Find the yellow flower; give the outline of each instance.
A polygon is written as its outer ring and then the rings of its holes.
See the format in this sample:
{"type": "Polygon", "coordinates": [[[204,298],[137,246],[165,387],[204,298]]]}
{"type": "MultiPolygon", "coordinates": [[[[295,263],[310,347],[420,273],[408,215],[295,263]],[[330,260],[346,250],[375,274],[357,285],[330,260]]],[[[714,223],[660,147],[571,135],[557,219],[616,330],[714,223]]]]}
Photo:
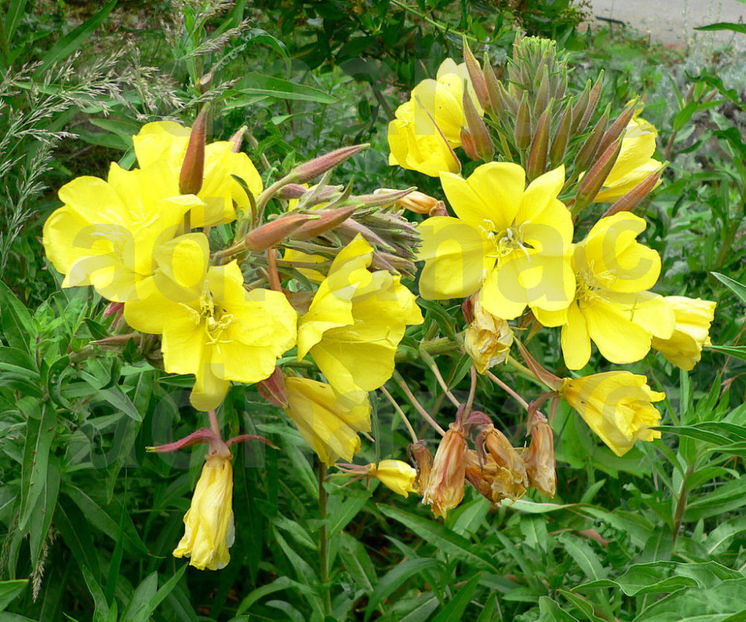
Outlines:
{"type": "MultiPolygon", "coordinates": [[[[242,210],[249,210],[251,204],[247,193],[234,176],[242,180],[254,197],[262,192],[263,187],[261,178],[251,161],[245,153],[234,153],[230,141],[218,141],[205,146],[204,169],[202,186],[198,194],[203,203],[191,209],[191,226],[196,227],[211,226],[230,222],[236,218],[234,204],[242,210]]],[[[132,140],[139,165],[144,168],[155,162],[164,162],[167,166],[167,177],[163,180],[177,185],[191,130],[176,122],[164,121],[145,124],[132,140]]]]}
{"type": "Polygon", "coordinates": [[[410,492],[417,492],[414,487],[414,483],[417,476],[417,472],[412,466],[405,462],[398,460],[381,460],[378,464],[372,463],[369,466],[368,475],[375,477],[387,487],[396,493],[406,498],[410,492]]]}
{"type": "MultiPolygon", "coordinates": [[[[310,254],[291,248],[285,248],[283,255],[283,259],[289,262],[296,262],[304,264],[322,264],[327,260],[324,256],[316,254],[310,254]]],[[[298,272],[313,283],[320,283],[324,280],[325,276],[321,271],[307,267],[297,267],[298,272]]]]}
{"type": "Polygon", "coordinates": [[[360,448],[359,432],[369,432],[371,428],[370,415],[371,407],[366,394],[339,395],[330,385],[301,377],[285,377],[285,388],[288,402],[287,413],[293,421],[308,444],[325,464],[331,465],[341,458],[349,463],[360,448]]]}
{"type": "Polygon", "coordinates": [[[665,399],[665,393],[652,391],[648,385],[645,377],[626,371],[612,371],[574,379],[565,379],[559,389],[560,394],[582,417],[589,426],[617,456],[622,456],[632,448],[636,441],[651,441],[661,436],[659,432],[648,428],[658,425],[660,420],[660,412],[651,404],[665,399]]]}
{"type": "Polygon", "coordinates": [[[487,312],[506,320],[517,318],[527,306],[552,311],[564,310],[573,298],[575,283],[570,257],[573,228],[570,212],[557,197],[564,183],[564,170],[562,166],[538,177],[526,189],[524,169],[516,163],[492,163],[478,166],[467,180],[450,172],[440,175],[443,189],[458,218],[438,216],[427,219],[420,225],[423,241],[419,257],[426,262],[420,278],[420,295],[426,299],[462,298],[472,294],[481,287],[481,303],[487,312]]]}
{"type": "Polygon", "coordinates": [[[446,59],[440,66],[436,78],[423,80],[412,91],[411,99],[400,106],[396,112],[396,118],[389,124],[388,135],[390,150],[389,165],[397,165],[432,176],[438,176],[441,171],[457,172],[461,166],[451,150],[461,146],[461,128],[465,125],[463,105],[463,91],[465,83],[477,110],[482,112],[464,64],[458,65],[451,59],[446,59]]]}
{"type": "Polygon", "coordinates": [[[602,189],[595,198],[595,202],[613,202],[622,197],[640,183],[651,174],[661,169],[662,163],[652,157],[656,149],[656,142],[657,130],[653,125],[641,118],[633,118],[627,126],[623,139],[620,152],[616,162],[605,181],[602,189]]]}
{"type": "Polygon", "coordinates": [[[700,359],[703,345],[709,344],[709,331],[710,325],[714,318],[716,303],[712,301],[675,296],[671,296],[664,299],[673,310],[675,318],[675,325],[673,333],[669,339],[652,338],[652,347],[661,352],[665,358],[675,365],[685,370],[691,370],[700,359]]]}
{"type": "Polygon", "coordinates": [[[561,343],[566,366],[573,370],[583,368],[590,360],[592,339],[605,359],[618,364],[626,364],[640,360],[648,353],[653,336],[665,339],[671,336],[674,324],[673,312],[662,297],[647,290],[655,284],[660,272],[660,258],[657,252],[637,242],[635,237],[646,228],[645,220],[628,212],[621,212],[612,216],[600,219],[590,231],[584,241],[575,245],[573,263],[577,284],[575,299],[567,310],[557,312],[535,311],[537,319],[546,326],[562,326],[561,343]]]}
{"type": "Polygon", "coordinates": [[[204,204],[194,195],[179,195],[178,178],[171,178],[168,167],[163,161],[157,161],[142,169],[127,171],[112,163],[106,181],[90,176],[79,177],[64,185],[59,191],[59,197],[64,205],[51,214],[44,225],[43,242],[47,256],[57,270],[65,276],[62,287],[92,285],[101,296],[116,302],[137,299],[153,271],[153,252],[157,246],[172,239],[183,221],[185,213],[204,204]]]}
{"type": "Polygon", "coordinates": [[[300,359],[309,352],[328,381],[338,393],[347,394],[357,391],[367,392],[380,388],[391,376],[394,369],[394,358],[407,324],[420,324],[423,320],[414,296],[400,281],[400,277],[383,270],[369,272],[374,249],[359,235],[336,256],[325,280],[321,283],[308,311],[300,320],[298,332],[298,355],[300,359]]]}
{"type": "Polygon", "coordinates": [[[235,535],[232,505],[233,476],[230,452],[226,455],[213,455],[207,457],[193,495],[190,507],[184,517],[185,533],[172,554],[176,557],[190,557],[190,565],[202,570],[206,569],[215,570],[224,568],[230,560],[229,549],[233,545],[235,535]]]}
{"type": "Polygon", "coordinates": [[[493,315],[484,309],[481,303],[481,295],[477,295],[474,300],[473,314],[474,318],[467,328],[464,335],[464,349],[472,359],[478,372],[483,374],[489,368],[506,360],[513,340],[513,333],[508,323],[504,320],[493,315]]]}
{"type": "Polygon", "coordinates": [[[422,491],[424,504],[430,505],[433,513],[436,517],[445,517],[448,510],[457,507],[463,498],[464,494],[467,443],[461,430],[452,424],[439,444],[425,489],[422,491]]]}
{"type": "Polygon", "coordinates": [[[245,290],[242,272],[235,261],[223,266],[207,267],[207,240],[203,234],[192,234],[178,248],[178,273],[170,278],[178,285],[173,291],[159,282],[144,299],[125,303],[124,316],[129,325],[140,332],[162,334],[162,348],[165,371],[171,373],[196,375],[196,380],[190,399],[193,406],[200,410],[212,410],[222,402],[229,387],[229,380],[251,384],[266,379],[274,371],[277,358],[295,345],[297,314],[282,293],[263,289],[245,290]]]}

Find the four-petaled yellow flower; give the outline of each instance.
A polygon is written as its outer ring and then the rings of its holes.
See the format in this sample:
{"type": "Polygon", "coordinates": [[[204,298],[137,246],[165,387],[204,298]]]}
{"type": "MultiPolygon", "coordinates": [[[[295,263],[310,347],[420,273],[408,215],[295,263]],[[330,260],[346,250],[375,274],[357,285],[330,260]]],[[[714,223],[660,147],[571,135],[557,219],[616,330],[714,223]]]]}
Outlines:
{"type": "Polygon", "coordinates": [[[408,493],[417,491],[414,487],[414,483],[417,476],[417,471],[412,466],[405,462],[398,460],[389,459],[374,463],[369,464],[368,475],[376,478],[380,481],[387,487],[396,493],[408,498],[408,493]]]}
{"type": "Polygon", "coordinates": [[[373,248],[359,235],[336,256],[325,280],[320,284],[308,312],[300,318],[298,332],[298,355],[301,359],[309,352],[328,381],[338,393],[367,392],[379,388],[390,378],[394,370],[394,357],[407,325],[420,324],[423,319],[414,295],[400,282],[400,277],[384,270],[372,272],[367,269],[372,262],[373,248]]]}
{"type": "Polygon", "coordinates": [[[575,279],[571,265],[573,224],[569,211],[557,197],[564,183],[564,166],[543,174],[525,187],[525,170],[515,163],[493,163],[478,166],[467,180],[450,172],[440,175],[443,189],[457,217],[438,216],[427,219],[420,226],[423,242],[419,258],[426,261],[420,279],[420,295],[429,300],[467,297],[482,287],[481,304],[489,313],[506,320],[517,318],[528,304],[533,310],[559,311],[567,308],[575,293],[575,279]]]}
{"type": "Polygon", "coordinates": [[[230,450],[226,448],[227,454],[208,455],[193,495],[190,507],[184,517],[185,533],[172,554],[176,557],[190,557],[190,565],[200,569],[218,570],[225,567],[230,559],[229,548],[233,545],[235,533],[232,504],[233,478],[230,450]]]}
{"type": "Polygon", "coordinates": [[[339,394],[328,384],[300,377],[286,377],[285,388],[288,404],[286,411],[297,427],[305,440],[325,464],[331,465],[341,458],[349,463],[360,448],[359,432],[369,432],[371,428],[370,413],[371,408],[367,395],[356,392],[346,395],[339,394]]]}
{"type": "Polygon", "coordinates": [[[172,290],[160,284],[153,286],[146,298],[125,303],[124,316],[129,325],[142,332],[162,334],[162,349],[165,369],[170,373],[195,374],[196,380],[190,399],[195,408],[206,411],[216,408],[223,400],[229,388],[229,381],[252,383],[266,379],[274,371],[277,358],[295,345],[297,314],[282,293],[259,288],[246,292],[242,272],[235,261],[223,266],[207,266],[208,252],[206,237],[202,234],[192,234],[178,249],[178,274],[170,278],[179,286],[172,290]]]}
{"type": "MultiPolygon", "coordinates": [[[[246,191],[235,177],[242,181],[255,198],[263,189],[261,177],[247,155],[241,152],[234,152],[232,143],[228,141],[216,141],[205,146],[203,179],[201,188],[198,193],[201,203],[191,209],[191,226],[196,227],[212,226],[230,222],[235,219],[235,206],[243,210],[250,210],[251,203],[246,191]]],[[[177,186],[191,131],[188,127],[172,121],[161,121],[144,125],[133,139],[134,149],[139,165],[144,168],[156,162],[165,167],[164,181],[177,186]]]]}
{"type": "Polygon", "coordinates": [[[661,413],[651,404],[665,399],[665,393],[652,391],[648,385],[645,376],[633,374],[627,371],[612,371],[574,379],[565,379],[558,390],[560,394],[582,417],[589,426],[617,456],[622,456],[632,448],[636,441],[651,441],[661,436],[660,432],[648,428],[658,425],[661,413]]]}
{"type": "Polygon", "coordinates": [[[195,195],[179,195],[178,179],[171,176],[167,165],[161,161],[154,161],[144,168],[127,171],[112,163],[106,180],[88,176],[79,177],[64,185],[59,191],[59,197],[64,205],[53,213],[44,223],[43,242],[47,256],[58,271],[65,275],[62,287],[90,285],[103,297],[116,302],[138,299],[146,283],[154,273],[153,255],[156,248],[174,237],[187,212],[205,205],[195,195]]]}
{"type": "Polygon", "coordinates": [[[644,220],[628,212],[621,212],[609,217],[600,219],[589,232],[585,240],[574,246],[573,265],[577,282],[575,298],[569,308],[554,312],[539,309],[534,311],[538,320],[546,326],[562,326],[561,345],[567,367],[574,370],[584,367],[590,359],[592,339],[605,359],[618,364],[632,363],[641,359],[649,352],[653,336],[666,339],[671,336],[674,325],[673,311],[660,295],[647,291],[658,279],[661,264],[658,253],[637,242],[635,237],[647,227],[644,220]]]}
{"type": "Polygon", "coordinates": [[[396,111],[396,118],[389,123],[388,136],[390,150],[389,163],[436,177],[443,171],[456,172],[460,170],[460,163],[452,151],[461,145],[461,129],[465,124],[463,104],[463,93],[465,85],[477,110],[482,112],[464,63],[458,65],[451,59],[447,59],[441,64],[435,79],[425,79],[413,89],[410,100],[401,105],[396,111]]]}
{"type": "Polygon", "coordinates": [[[635,118],[630,121],[625,131],[620,152],[616,162],[606,179],[601,190],[595,198],[595,202],[612,202],[622,197],[650,175],[660,170],[664,164],[652,157],[656,149],[656,142],[657,130],[653,125],[641,118],[635,118]]]}
{"type": "Polygon", "coordinates": [[[673,334],[667,339],[653,338],[652,347],[662,353],[667,360],[684,370],[691,370],[700,359],[703,345],[709,344],[709,331],[710,325],[714,318],[716,302],[677,296],[670,296],[663,299],[672,308],[675,318],[675,324],[673,334]]]}

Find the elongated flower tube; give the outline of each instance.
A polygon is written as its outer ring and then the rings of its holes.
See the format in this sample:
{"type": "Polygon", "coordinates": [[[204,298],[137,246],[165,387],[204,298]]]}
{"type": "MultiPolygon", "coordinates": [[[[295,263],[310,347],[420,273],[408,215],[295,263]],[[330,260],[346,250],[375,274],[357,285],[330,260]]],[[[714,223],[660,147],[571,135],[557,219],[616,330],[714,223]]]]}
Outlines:
{"type": "Polygon", "coordinates": [[[368,471],[369,475],[376,478],[387,487],[396,493],[406,498],[410,492],[418,492],[414,487],[414,483],[417,476],[417,472],[412,466],[405,462],[398,460],[387,459],[389,460],[383,460],[378,463],[370,463],[368,471]]]}
{"type": "Polygon", "coordinates": [[[637,242],[635,237],[646,228],[645,220],[627,212],[622,212],[600,219],[589,232],[585,240],[574,247],[573,266],[576,274],[577,286],[574,299],[568,309],[558,312],[535,311],[536,318],[546,326],[562,326],[561,343],[565,362],[569,369],[582,369],[590,360],[592,339],[605,359],[618,364],[628,364],[642,359],[650,350],[652,337],[669,339],[674,329],[674,316],[671,308],[660,295],[648,291],[657,281],[660,271],[660,258],[657,252],[637,242]]]}
{"type": "Polygon", "coordinates": [[[662,353],[667,360],[684,370],[691,370],[701,357],[702,346],[709,342],[709,331],[710,325],[714,318],[716,302],[677,296],[664,297],[665,302],[672,308],[675,318],[674,330],[670,338],[666,339],[653,338],[652,347],[662,353]]]}
{"type": "Polygon", "coordinates": [[[193,406],[200,410],[212,410],[222,402],[229,387],[229,381],[252,383],[266,379],[274,372],[277,358],[295,345],[297,314],[282,293],[263,289],[245,290],[242,272],[235,261],[223,266],[207,267],[207,240],[203,234],[191,234],[191,240],[179,250],[180,255],[178,280],[180,284],[193,283],[192,289],[180,288],[179,293],[188,292],[180,299],[163,287],[154,287],[144,299],[125,303],[124,316],[129,325],[142,332],[161,334],[164,366],[169,373],[194,374],[196,378],[190,399],[193,406]]]}
{"type": "Polygon", "coordinates": [[[328,384],[300,377],[285,377],[285,387],[288,403],[286,411],[308,444],[317,454],[322,462],[330,466],[340,458],[348,462],[352,460],[354,454],[359,451],[361,442],[358,433],[369,432],[371,428],[370,415],[371,408],[367,395],[356,392],[350,395],[340,395],[328,384]]]}
{"type": "MultiPolygon", "coordinates": [[[[230,222],[235,219],[235,207],[244,210],[250,209],[251,202],[240,180],[255,197],[263,191],[262,179],[247,154],[234,152],[232,141],[218,141],[206,145],[204,152],[204,170],[198,195],[202,202],[191,209],[191,225],[195,227],[211,226],[230,222]]],[[[134,149],[140,167],[146,168],[157,161],[165,165],[163,183],[174,183],[177,189],[191,131],[188,127],[172,121],[161,121],[144,125],[137,135],[133,136],[134,149]]]]}
{"type": "Polygon", "coordinates": [[[537,178],[526,187],[524,169],[517,164],[500,162],[481,165],[466,179],[451,173],[442,173],[441,180],[444,191],[457,217],[438,216],[427,219],[419,225],[423,241],[419,256],[425,263],[420,280],[420,293],[423,298],[431,300],[467,297],[482,287],[481,303],[485,310],[497,317],[507,320],[517,318],[526,308],[558,311],[566,309],[575,294],[575,279],[571,264],[573,225],[569,211],[557,197],[564,183],[564,170],[562,166],[537,178]]]}
{"type": "Polygon", "coordinates": [[[162,161],[154,161],[144,168],[127,171],[112,163],[106,180],[88,176],[79,177],[64,185],[59,191],[59,197],[64,205],[52,213],[44,224],[43,241],[46,254],[56,269],[65,276],[62,287],[91,285],[103,297],[118,303],[140,298],[154,272],[154,249],[173,238],[188,211],[205,207],[203,201],[194,195],[179,195],[178,174],[172,175],[169,166],[162,161]]]}
{"type": "Polygon", "coordinates": [[[189,564],[199,569],[219,570],[225,567],[230,559],[229,549],[232,545],[235,537],[234,520],[232,505],[233,482],[232,457],[229,449],[223,445],[224,451],[207,456],[188,511],[184,517],[185,533],[173,552],[174,557],[190,557],[189,564]]]}
{"type": "Polygon", "coordinates": [[[590,427],[615,454],[621,456],[628,452],[637,441],[651,441],[661,436],[660,432],[648,428],[658,425],[660,420],[660,412],[651,404],[665,399],[665,393],[652,391],[648,385],[646,377],[626,371],[613,371],[572,379],[565,379],[557,392],[576,410],[590,427]]]}
{"type": "Polygon", "coordinates": [[[325,280],[321,283],[307,313],[301,317],[298,332],[298,355],[300,359],[309,352],[323,374],[338,393],[347,395],[356,391],[364,393],[379,388],[390,378],[394,370],[394,359],[398,345],[408,324],[420,324],[423,320],[414,296],[400,281],[400,277],[384,270],[370,272],[368,268],[372,262],[373,248],[358,234],[336,257],[325,280]]]}
{"type": "Polygon", "coordinates": [[[619,154],[615,164],[605,181],[601,190],[595,197],[595,202],[613,202],[622,197],[640,183],[651,174],[657,172],[663,167],[663,163],[651,157],[655,154],[657,130],[653,125],[641,118],[637,117],[631,120],[626,129],[619,154]]]}
{"type": "Polygon", "coordinates": [[[432,176],[438,176],[441,171],[460,171],[460,164],[452,150],[461,145],[461,128],[465,124],[462,98],[465,84],[480,115],[483,111],[475,95],[465,64],[458,65],[451,59],[446,59],[439,68],[436,78],[423,80],[413,89],[410,100],[401,105],[396,111],[396,118],[389,124],[388,135],[390,150],[389,165],[397,165],[432,176]]]}
{"type": "Polygon", "coordinates": [[[422,492],[423,496],[423,503],[431,506],[432,513],[437,517],[445,517],[448,511],[458,506],[464,495],[467,443],[460,427],[452,424],[441,441],[434,458],[432,468],[425,488],[422,492]]]}

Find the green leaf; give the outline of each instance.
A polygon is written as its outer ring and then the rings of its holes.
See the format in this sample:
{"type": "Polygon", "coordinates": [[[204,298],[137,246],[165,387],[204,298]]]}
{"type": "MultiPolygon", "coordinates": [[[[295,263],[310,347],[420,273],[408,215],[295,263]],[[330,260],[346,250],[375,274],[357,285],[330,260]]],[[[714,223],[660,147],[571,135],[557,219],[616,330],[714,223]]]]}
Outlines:
{"type": "Polygon", "coordinates": [[[736,294],[743,304],[746,304],[746,285],[743,284],[723,274],[715,272],[710,273],[719,280],[736,294]]]}
{"type": "Polygon", "coordinates": [[[684,520],[689,522],[720,515],[725,512],[732,511],[746,505],[746,478],[738,478],[721,485],[713,491],[690,501],[685,511],[684,520]]]}
{"type": "Polygon", "coordinates": [[[418,558],[404,561],[395,567],[384,576],[382,578],[374,591],[371,595],[365,613],[364,620],[368,620],[380,602],[400,587],[408,580],[426,570],[442,567],[442,562],[436,559],[428,558],[418,558]]]}
{"type": "Polygon", "coordinates": [[[579,620],[565,611],[554,601],[550,598],[545,596],[539,597],[539,622],[576,622],[579,620]]]}
{"type": "Polygon", "coordinates": [[[18,580],[2,581],[0,583],[0,612],[5,610],[5,609],[10,603],[13,600],[23,591],[28,583],[27,579],[18,580]]]}
{"type": "Polygon", "coordinates": [[[339,554],[343,565],[360,589],[364,590],[368,594],[372,592],[378,580],[374,566],[363,544],[357,539],[346,533],[341,533],[341,545],[339,549],[339,554]]]}
{"type": "Polygon", "coordinates": [[[116,5],[118,0],[110,0],[101,10],[61,39],[44,55],[39,66],[34,73],[34,77],[38,78],[43,75],[44,71],[54,64],[64,59],[80,48],[83,44],[101,24],[116,5]]]}
{"type": "Polygon", "coordinates": [[[677,592],[675,596],[656,602],[646,609],[635,618],[635,622],[726,622],[735,622],[746,619],[746,604],[743,597],[746,586],[746,578],[742,577],[738,579],[728,580],[709,588],[693,588],[677,592]]]}
{"type": "Polygon", "coordinates": [[[0,326],[4,338],[8,345],[30,353],[31,349],[29,344],[35,333],[31,316],[29,312],[5,283],[0,280],[0,326]]]}
{"type": "Polygon", "coordinates": [[[19,524],[18,529],[24,530],[39,499],[45,489],[48,476],[47,472],[51,445],[56,433],[57,417],[54,409],[48,404],[39,402],[35,400],[23,400],[19,407],[27,418],[27,428],[22,469],[22,487],[19,524]]]}
{"type": "Polygon", "coordinates": [[[558,540],[562,543],[568,553],[574,560],[586,576],[593,580],[604,579],[608,571],[601,564],[597,556],[590,545],[586,542],[577,537],[567,533],[563,533],[558,536],[558,540]]]}
{"type": "Polygon", "coordinates": [[[446,606],[442,608],[434,618],[432,618],[433,622],[448,622],[452,620],[460,620],[471,600],[473,594],[477,587],[482,576],[482,572],[478,572],[464,585],[459,588],[455,595],[446,606]]]}
{"type": "Polygon", "coordinates": [[[17,27],[25,11],[27,0],[12,0],[10,2],[4,18],[5,28],[5,39],[10,46],[17,27]]]}
{"type": "Polygon", "coordinates": [[[385,515],[402,523],[414,533],[438,548],[442,552],[462,559],[477,568],[486,569],[500,574],[501,570],[494,561],[485,555],[476,552],[475,548],[469,540],[451,531],[437,522],[408,513],[394,507],[379,505],[378,509],[385,515]]]}
{"type": "Polygon", "coordinates": [[[291,588],[310,595],[315,592],[310,587],[301,583],[294,581],[288,577],[282,576],[269,583],[258,588],[249,593],[241,602],[235,614],[240,615],[250,610],[253,604],[257,602],[262,598],[273,593],[291,588]]]}
{"type": "Polygon", "coordinates": [[[741,516],[731,519],[717,526],[707,537],[705,544],[708,554],[713,555],[725,548],[735,536],[746,531],[746,517],[741,516]]]}
{"type": "Polygon", "coordinates": [[[730,30],[731,31],[746,34],[746,24],[730,22],[719,22],[694,28],[695,30],[708,31],[730,30]]]}
{"type": "Polygon", "coordinates": [[[258,96],[268,96],[276,99],[306,101],[329,105],[338,103],[337,98],[319,89],[279,78],[254,72],[248,72],[241,82],[241,86],[230,90],[229,95],[236,94],[258,96]]]}
{"type": "Polygon", "coordinates": [[[746,346],[728,346],[714,345],[710,345],[705,347],[709,350],[737,358],[741,360],[746,360],[746,346]]]}

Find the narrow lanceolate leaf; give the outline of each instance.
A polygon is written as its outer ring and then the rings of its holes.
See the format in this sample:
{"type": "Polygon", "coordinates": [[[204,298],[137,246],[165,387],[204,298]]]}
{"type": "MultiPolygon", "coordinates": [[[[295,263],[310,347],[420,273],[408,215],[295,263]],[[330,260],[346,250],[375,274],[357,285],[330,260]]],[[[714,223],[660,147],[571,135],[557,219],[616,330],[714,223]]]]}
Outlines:
{"type": "Polygon", "coordinates": [[[736,294],[741,301],[746,305],[746,285],[735,280],[721,273],[713,272],[712,275],[714,276],[736,294]]]}
{"type": "Polygon", "coordinates": [[[4,581],[0,582],[0,612],[4,610],[25,588],[28,583],[27,578],[22,580],[18,580],[4,581]]]}
{"type": "Polygon", "coordinates": [[[477,568],[481,568],[500,573],[499,568],[494,561],[485,555],[475,552],[475,548],[467,538],[460,536],[448,529],[440,523],[405,512],[395,507],[379,506],[379,510],[387,516],[402,523],[414,533],[418,535],[444,553],[460,558],[477,568]]]}
{"type": "Polygon", "coordinates": [[[395,567],[381,579],[370,598],[365,614],[365,620],[368,620],[377,606],[389,595],[404,584],[409,578],[419,575],[425,570],[442,566],[442,562],[436,559],[428,558],[418,558],[405,561],[395,567]]]}
{"type": "Polygon", "coordinates": [[[21,412],[27,417],[27,428],[22,469],[22,492],[19,525],[20,530],[25,530],[33,510],[46,485],[50,449],[56,432],[57,420],[56,413],[50,405],[33,400],[24,400],[19,405],[21,412]]]}

